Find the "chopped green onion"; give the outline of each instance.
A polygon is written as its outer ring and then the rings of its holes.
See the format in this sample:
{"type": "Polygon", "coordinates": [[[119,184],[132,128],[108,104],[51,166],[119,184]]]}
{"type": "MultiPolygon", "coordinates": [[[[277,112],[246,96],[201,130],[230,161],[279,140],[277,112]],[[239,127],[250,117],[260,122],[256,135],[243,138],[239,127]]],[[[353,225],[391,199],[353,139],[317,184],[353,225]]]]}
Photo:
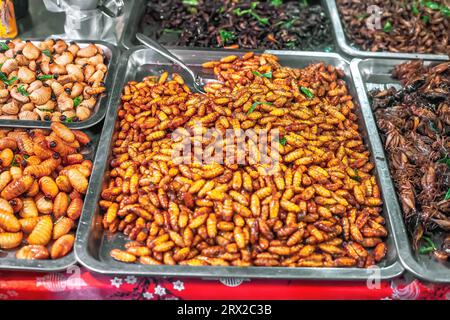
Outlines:
{"type": "Polygon", "coordinates": [[[383,29],[384,32],[388,33],[392,31],[393,27],[392,23],[389,21],[387,21],[384,26],[383,29]]]}
{"type": "Polygon", "coordinates": [[[52,75],[40,75],[42,76],[37,76],[37,79],[40,80],[48,80],[53,79],[54,76],[52,75]]]}
{"type": "Polygon", "coordinates": [[[300,89],[304,95],[305,94],[307,97],[307,98],[311,99],[315,96],[314,95],[310,89],[303,87],[300,88],[300,89]]]}
{"type": "Polygon", "coordinates": [[[426,3],[425,1],[425,7],[429,8],[433,10],[437,10],[440,9],[440,5],[437,3],[431,1],[427,1],[426,3]]]}
{"type": "Polygon", "coordinates": [[[278,7],[278,6],[282,5],[282,0],[272,0],[270,1],[272,6],[278,7]]]}
{"type": "Polygon", "coordinates": [[[281,145],[286,146],[287,142],[287,139],[284,137],[279,140],[279,141],[281,145]]]}
{"type": "Polygon", "coordinates": [[[258,76],[270,79],[272,78],[272,72],[264,73],[266,74],[261,74],[261,73],[257,71],[253,71],[252,73],[256,76],[258,76]]]}
{"type": "Polygon", "coordinates": [[[74,99],[73,100],[74,107],[78,107],[82,101],[84,99],[80,96],[79,96],[74,99]]]}
{"type": "Polygon", "coordinates": [[[55,111],[52,109],[38,109],[41,111],[46,112],[52,113],[55,111]]]}
{"type": "Polygon", "coordinates": [[[182,1],[183,5],[192,6],[198,6],[199,4],[198,0],[184,0],[182,1]]]}
{"type": "Polygon", "coordinates": [[[0,42],[0,48],[2,51],[6,51],[10,49],[8,45],[4,42],[0,42]]]}
{"type": "Polygon", "coordinates": [[[236,39],[236,37],[233,32],[222,29],[220,31],[219,29],[219,34],[222,41],[225,44],[232,42],[236,39]]]}
{"type": "Polygon", "coordinates": [[[437,161],[439,163],[444,163],[448,165],[450,168],[450,159],[447,154],[445,157],[437,161]]]}
{"type": "Polygon", "coordinates": [[[184,32],[180,29],[173,29],[165,28],[164,30],[163,28],[163,33],[181,33],[184,32]]]}
{"type": "Polygon", "coordinates": [[[328,46],[324,48],[323,51],[326,52],[332,52],[333,49],[331,49],[333,48],[328,46]]]}
{"type": "Polygon", "coordinates": [[[1,72],[0,73],[0,80],[2,81],[8,86],[12,85],[18,78],[15,76],[10,79],[9,80],[5,73],[1,72]]]}
{"type": "Polygon", "coordinates": [[[41,51],[43,52],[42,53],[48,57],[50,57],[51,59],[52,55],[49,49],[45,49],[41,51]]]}
{"type": "Polygon", "coordinates": [[[421,246],[419,249],[419,253],[422,254],[428,254],[434,251],[435,249],[433,247],[429,246],[421,246]]]}
{"type": "Polygon", "coordinates": [[[268,102],[254,102],[251,107],[248,111],[247,114],[250,114],[255,111],[256,107],[261,104],[273,105],[272,104],[274,103],[268,102]]]}
{"type": "Polygon", "coordinates": [[[19,165],[16,160],[17,155],[14,155],[13,162],[12,160],[11,167],[18,167],[19,165]]]}
{"type": "Polygon", "coordinates": [[[416,4],[414,3],[412,7],[412,11],[413,15],[418,16],[420,13],[418,8],[416,4]]]}
{"type": "Polygon", "coordinates": [[[429,237],[425,236],[422,237],[422,239],[429,245],[422,245],[419,250],[419,253],[422,254],[427,254],[437,249],[435,244],[434,243],[429,237]]]}
{"type": "Polygon", "coordinates": [[[296,46],[296,42],[291,40],[289,42],[288,40],[285,44],[286,48],[290,49],[294,49],[296,46]]]}
{"type": "Polygon", "coordinates": [[[69,117],[65,117],[67,118],[62,122],[68,123],[72,123],[73,122],[73,118],[69,117]]]}
{"type": "Polygon", "coordinates": [[[246,14],[249,14],[257,20],[258,20],[258,22],[264,25],[270,24],[269,23],[269,19],[260,17],[258,14],[253,11],[256,7],[259,2],[252,2],[251,7],[250,9],[242,10],[241,9],[241,8],[234,9],[232,12],[236,15],[240,17],[246,14]]]}
{"type": "Polygon", "coordinates": [[[441,9],[441,13],[446,16],[449,17],[450,17],[450,8],[448,7],[443,6],[441,9]]]}
{"type": "Polygon", "coordinates": [[[252,2],[251,5],[251,9],[256,9],[256,8],[259,3],[257,0],[256,2],[252,2]]]}
{"type": "Polygon", "coordinates": [[[20,94],[24,96],[28,96],[30,95],[26,90],[22,84],[19,86],[18,86],[17,90],[20,94]]]}
{"type": "Polygon", "coordinates": [[[444,198],[444,200],[449,200],[450,198],[450,188],[449,188],[444,198]]]}

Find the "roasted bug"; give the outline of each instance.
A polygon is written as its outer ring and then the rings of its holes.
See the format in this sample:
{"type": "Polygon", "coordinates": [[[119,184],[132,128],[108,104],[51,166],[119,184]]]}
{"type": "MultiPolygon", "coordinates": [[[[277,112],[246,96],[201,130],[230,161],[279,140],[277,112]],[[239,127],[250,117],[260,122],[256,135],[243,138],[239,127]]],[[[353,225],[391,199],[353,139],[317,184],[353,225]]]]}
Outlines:
{"type": "MultiPolygon", "coordinates": [[[[166,71],[159,78],[147,77],[141,82],[130,81],[124,88],[112,142],[112,157],[99,204],[103,217],[102,226],[110,232],[122,232],[132,240],[124,249],[116,248],[111,251],[112,258],[124,262],[151,264],[206,266],[367,267],[383,259],[383,240],[387,234],[381,214],[381,197],[375,177],[371,173],[370,156],[360,135],[353,103],[340,71],[321,62],[302,69],[289,69],[280,65],[275,56],[250,54],[243,58],[233,56],[208,64],[221,82],[205,85],[206,95],[191,94],[177,74],[171,78],[166,71]],[[277,129],[282,137],[267,147],[267,155],[263,151],[260,133],[277,129]],[[190,142],[194,147],[182,155],[176,152],[190,142]],[[245,151],[239,150],[240,138],[249,143],[245,151]],[[228,152],[222,162],[215,159],[222,151],[228,152]],[[272,74],[272,78],[255,76],[255,72],[272,74]],[[278,159],[273,166],[262,163],[271,158],[278,159]],[[218,136],[229,129],[234,132],[234,136],[218,136]]],[[[59,173],[70,178],[69,168],[59,173]]],[[[71,187],[82,193],[73,183],[71,177],[71,187]]],[[[76,163],[72,169],[81,172],[76,163]]],[[[72,162],[79,162],[74,155],[72,162]]]]}
{"type": "Polygon", "coordinates": [[[62,124],[58,123],[49,130],[34,129],[22,130],[4,130],[3,135],[3,149],[0,148],[0,163],[7,166],[0,175],[0,248],[5,249],[19,248],[15,255],[19,259],[58,259],[69,253],[73,246],[74,236],[70,233],[75,227],[83,206],[83,194],[78,191],[86,192],[87,186],[87,180],[92,170],[92,161],[85,159],[83,147],[90,142],[90,137],[82,132],[74,133],[62,124]],[[52,151],[47,146],[47,140],[49,136],[52,141],[57,137],[59,142],[65,144],[70,150],[63,156],[52,151]],[[77,170],[72,166],[78,166],[81,172],[72,175],[71,170],[77,170]],[[27,244],[20,249],[22,243],[27,244]]]}
{"type": "MultiPolygon", "coordinates": [[[[13,85],[1,89],[0,96],[0,104],[1,118],[6,119],[57,121],[84,121],[92,115],[91,109],[97,104],[99,94],[105,94],[106,88],[102,85],[109,68],[105,65],[105,60],[102,50],[93,43],[82,49],[75,43],[68,45],[61,39],[50,45],[48,41],[41,42],[37,45],[17,39],[9,44],[11,48],[4,54],[1,65],[1,70],[7,77],[16,79],[13,85]],[[85,80],[85,75],[89,76],[85,80]]],[[[63,135],[58,137],[69,143],[73,141],[73,135],[67,131],[61,133],[55,125],[55,131],[63,135]]]]}

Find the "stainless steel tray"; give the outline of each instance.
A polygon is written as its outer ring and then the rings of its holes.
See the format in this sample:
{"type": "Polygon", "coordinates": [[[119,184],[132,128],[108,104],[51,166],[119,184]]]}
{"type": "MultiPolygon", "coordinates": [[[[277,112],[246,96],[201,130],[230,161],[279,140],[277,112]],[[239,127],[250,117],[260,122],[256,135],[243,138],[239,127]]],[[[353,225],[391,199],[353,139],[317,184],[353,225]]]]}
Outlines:
{"type": "MultiPolygon", "coordinates": [[[[105,57],[107,58],[108,64],[107,63],[108,71],[104,79],[106,90],[107,88],[106,94],[100,96],[94,109],[93,115],[89,118],[87,120],[73,123],[68,123],[67,126],[73,129],[84,129],[93,126],[101,121],[105,116],[109,101],[111,98],[114,85],[114,77],[116,73],[116,69],[120,52],[117,47],[109,43],[103,41],[79,40],[66,40],[66,42],[75,41],[82,47],[86,47],[90,43],[94,43],[103,49],[105,57]]],[[[0,119],[0,126],[6,126],[22,128],[50,128],[51,122],[47,121],[21,120],[12,120],[0,119]]],[[[39,43],[42,39],[38,40],[33,40],[32,43],[39,43]]]]}
{"type": "Polygon", "coordinates": [[[366,58],[377,58],[400,59],[419,59],[442,60],[449,60],[449,56],[445,55],[428,54],[408,53],[379,52],[363,51],[351,45],[348,40],[345,34],[343,25],[341,21],[340,16],[335,0],[322,0],[325,4],[325,6],[332,22],[333,27],[337,43],[340,48],[345,54],[353,57],[366,58]]]}
{"type": "MultiPolygon", "coordinates": [[[[52,272],[64,270],[76,263],[74,252],[74,250],[69,254],[61,259],[53,260],[21,260],[14,257],[18,249],[12,250],[0,250],[0,270],[10,270],[29,271],[52,272]]],[[[91,141],[90,152],[87,156],[88,159],[94,161],[100,138],[100,134],[102,129],[102,125],[101,123],[83,131],[91,137],[91,141]]],[[[7,126],[3,125],[0,128],[11,127],[18,127],[13,125],[7,126]]],[[[36,127],[29,126],[26,128],[34,128],[36,127]]],[[[94,181],[91,177],[90,182],[94,181]]]]}
{"type": "MultiPolygon", "coordinates": [[[[367,279],[374,276],[374,269],[344,268],[295,268],[273,267],[227,267],[159,266],[151,266],[135,264],[127,264],[116,261],[110,257],[109,252],[112,248],[122,247],[126,241],[126,237],[121,234],[110,235],[103,231],[98,203],[102,187],[104,174],[109,165],[110,147],[120,101],[120,97],[123,86],[130,80],[140,80],[145,76],[151,74],[158,74],[166,70],[170,72],[178,72],[185,76],[178,68],[152,51],[143,47],[134,47],[122,57],[118,73],[122,75],[115,89],[113,98],[114,103],[110,108],[106,116],[97,157],[94,166],[94,170],[91,179],[97,182],[90,185],[87,195],[75,246],[75,252],[78,262],[95,272],[107,274],[125,274],[155,276],[184,276],[214,278],[224,277],[271,278],[310,279],[323,280],[327,279],[346,280],[367,279]]],[[[356,90],[351,77],[349,64],[337,54],[315,52],[267,51],[266,52],[278,55],[282,64],[293,67],[302,67],[314,62],[324,61],[344,70],[351,94],[356,97],[356,90]]],[[[393,278],[401,274],[404,269],[397,260],[397,253],[395,248],[396,236],[393,230],[390,217],[392,199],[391,192],[385,188],[384,181],[380,180],[382,190],[385,201],[384,214],[389,232],[387,241],[389,250],[386,259],[376,270],[376,275],[383,279],[393,278]]],[[[202,69],[201,63],[210,60],[216,60],[230,54],[242,54],[242,52],[230,51],[204,51],[180,49],[171,51],[200,73],[201,78],[213,79],[213,74],[209,71],[202,69]]],[[[377,150],[371,141],[371,137],[376,133],[375,123],[366,120],[369,110],[363,110],[362,115],[359,111],[361,127],[369,129],[365,133],[365,140],[372,151],[372,161],[375,161],[378,172],[387,172],[387,166],[381,150],[377,150]]]]}
{"type": "MultiPolygon", "coordinates": [[[[397,239],[396,243],[398,255],[403,266],[417,277],[433,282],[450,283],[450,263],[443,264],[438,262],[426,255],[419,255],[414,253],[412,248],[403,219],[401,208],[397,199],[394,185],[389,170],[386,168],[381,174],[385,187],[391,195],[390,204],[391,209],[390,213],[392,226],[397,239]]],[[[362,109],[367,111],[368,120],[375,125],[375,123],[368,97],[368,92],[375,88],[383,89],[393,86],[399,88],[401,87],[398,81],[392,79],[391,74],[393,67],[407,61],[388,59],[368,59],[364,60],[358,59],[354,59],[351,63],[351,71],[354,79],[362,109]]],[[[380,150],[380,156],[384,158],[384,153],[381,140],[378,134],[378,130],[374,126],[371,138],[376,149],[380,150]]],[[[428,60],[425,64],[429,64],[437,61],[428,60]]]]}
{"type": "MultiPolygon", "coordinates": [[[[119,46],[124,49],[127,50],[137,45],[140,45],[139,41],[136,38],[136,34],[140,28],[140,23],[144,14],[145,14],[146,6],[149,1],[147,0],[135,0],[134,6],[130,14],[130,17],[134,17],[132,22],[131,19],[126,26],[121,38],[119,42],[119,46]]],[[[309,2],[314,2],[314,4],[321,4],[324,9],[325,13],[328,13],[323,2],[325,0],[313,0],[309,2]]],[[[194,47],[174,47],[168,46],[169,48],[174,49],[204,49],[206,48],[194,47]]],[[[341,53],[337,44],[336,38],[333,38],[334,53],[335,52],[341,53]]],[[[225,49],[211,48],[208,50],[223,50],[225,49]]],[[[331,28],[333,28],[331,21],[330,15],[328,15],[329,21],[330,19],[331,28]]],[[[256,52],[256,49],[247,49],[248,51],[252,51],[256,52]]],[[[151,25],[149,29],[153,28],[151,25]]]]}

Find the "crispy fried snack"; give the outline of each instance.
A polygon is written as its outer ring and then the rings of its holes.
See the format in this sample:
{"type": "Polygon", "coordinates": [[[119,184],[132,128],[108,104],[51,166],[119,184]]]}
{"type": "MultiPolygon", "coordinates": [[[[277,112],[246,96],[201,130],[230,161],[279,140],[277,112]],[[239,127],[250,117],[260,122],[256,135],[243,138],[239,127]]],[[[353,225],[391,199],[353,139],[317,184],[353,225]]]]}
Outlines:
{"type": "MultiPolygon", "coordinates": [[[[281,66],[274,55],[246,53],[242,58],[228,56],[219,61],[205,63],[203,67],[212,69],[220,83],[210,83],[205,88],[207,95],[192,94],[179,75],[174,75],[170,81],[167,72],[159,78],[147,77],[141,82],[129,82],[124,89],[113,139],[109,178],[101,194],[100,206],[104,212],[103,225],[110,232],[122,232],[132,240],[124,249],[115,249],[110,253],[114,259],[125,262],[139,261],[144,264],[166,264],[228,266],[342,267],[367,267],[383,259],[386,249],[380,245],[373,254],[371,248],[383,243],[387,233],[381,213],[382,200],[367,149],[360,135],[352,99],[342,78],[342,71],[320,63],[297,69],[281,66]],[[191,135],[195,130],[202,132],[212,128],[224,134],[227,129],[242,130],[252,129],[257,135],[279,129],[280,139],[269,145],[268,155],[272,158],[278,151],[280,158],[270,175],[260,160],[258,139],[248,138],[249,152],[244,154],[245,164],[237,164],[240,149],[222,163],[178,162],[174,152],[183,140],[172,135],[173,131],[184,132],[195,145],[203,146],[203,154],[208,152],[212,137],[191,135]]],[[[193,160],[196,156],[193,148],[187,158],[193,160]]],[[[219,153],[215,148],[210,154],[211,158],[219,153]]]]}
{"type": "Polygon", "coordinates": [[[88,143],[90,139],[83,134],[73,132],[62,124],[58,123],[51,126],[52,130],[22,130],[0,129],[0,157],[3,171],[0,175],[0,249],[16,249],[23,245],[16,253],[17,259],[57,259],[63,257],[72,250],[74,239],[73,233],[83,205],[83,197],[92,168],[91,160],[85,160],[76,150],[88,143]],[[73,150],[73,152],[57,153],[54,143],[58,137],[59,150],[73,150]]]}

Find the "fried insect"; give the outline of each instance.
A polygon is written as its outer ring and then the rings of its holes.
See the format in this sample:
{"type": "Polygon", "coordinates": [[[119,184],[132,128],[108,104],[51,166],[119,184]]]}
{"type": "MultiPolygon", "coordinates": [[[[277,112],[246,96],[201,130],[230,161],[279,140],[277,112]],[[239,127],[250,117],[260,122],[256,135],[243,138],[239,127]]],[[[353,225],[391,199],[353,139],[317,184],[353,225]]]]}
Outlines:
{"type": "Polygon", "coordinates": [[[80,131],[74,132],[61,123],[51,125],[51,130],[33,129],[6,129],[1,132],[5,136],[0,139],[0,147],[3,142],[3,149],[0,148],[0,164],[3,168],[0,178],[0,247],[4,249],[13,249],[19,247],[15,256],[19,259],[58,259],[69,253],[73,247],[74,237],[70,232],[75,228],[83,207],[83,195],[87,190],[87,183],[93,167],[92,161],[86,159],[84,146],[90,142],[89,136],[80,131]],[[62,154],[52,151],[52,148],[64,150],[62,154]],[[59,147],[53,146],[52,141],[58,141],[59,147]],[[77,174],[72,174],[72,170],[78,170],[77,174]],[[24,246],[20,248],[22,242],[24,246]]]}
{"type": "Polygon", "coordinates": [[[359,130],[355,108],[340,70],[320,62],[300,69],[281,66],[276,56],[268,54],[257,55],[251,54],[242,58],[232,56],[207,64],[220,82],[206,84],[206,95],[192,94],[177,74],[172,77],[166,72],[159,78],[147,77],[141,82],[131,81],[124,87],[112,141],[112,157],[99,203],[103,216],[102,225],[109,232],[123,232],[131,241],[124,249],[116,248],[110,252],[112,258],[121,261],[155,265],[159,264],[203,266],[367,267],[375,263],[374,252],[378,244],[377,258],[382,259],[382,243],[387,234],[381,214],[382,201],[376,180],[371,171],[374,167],[359,130]],[[264,146],[260,136],[276,131],[279,138],[264,146]]]}

